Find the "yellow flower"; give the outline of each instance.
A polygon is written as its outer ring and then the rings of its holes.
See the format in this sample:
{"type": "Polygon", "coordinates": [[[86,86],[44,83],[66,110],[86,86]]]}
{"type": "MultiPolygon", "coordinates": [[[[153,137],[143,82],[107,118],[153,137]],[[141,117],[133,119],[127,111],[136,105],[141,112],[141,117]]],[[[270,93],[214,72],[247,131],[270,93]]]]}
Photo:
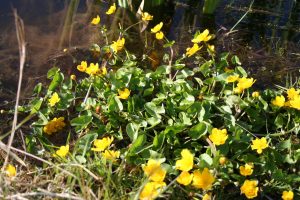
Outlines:
{"type": "Polygon", "coordinates": [[[98,25],[100,22],[100,18],[98,14],[97,17],[93,18],[91,22],[93,25],[98,25]]]}
{"type": "Polygon", "coordinates": [[[187,186],[185,185],[189,185],[192,181],[193,177],[193,174],[188,173],[190,172],[184,171],[183,171],[176,180],[177,182],[181,184],[187,186]]]}
{"type": "Polygon", "coordinates": [[[87,68],[87,62],[86,61],[82,61],[80,65],[77,66],[77,69],[82,72],[85,72],[87,68]]]}
{"type": "Polygon", "coordinates": [[[13,165],[9,164],[8,164],[5,171],[7,175],[7,176],[12,177],[16,176],[16,169],[13,165]]]}
{"type": "Polygon", "coordinates": [[[101,138],[103,139],[98,139],[94,140],[94,143],[93,143],[96,148],[91,148],[91,150],[99,152],[97,151],[103,151],[110,146],[114,139],[113,135],[111,138],[107,137],[101,138]]]}
{"type": "Polygon", "coordinates": [[[126,88],[123,90],[118,90],[119,96],[117,96],[118,98],[123,99],[128,99],[128,98],[130,95],[130,90],[126,88]]]}
{"type": "Polygon", "coordinates": [[[299,95],[300,91],[299,90],[295,90],[295,88],[291,88],[287,90],[288,99],[293,99],[299,95]]]}
{"type": "Polygon", "coordinates": [[[155,199],[158,195],[163,189],[166,185],[164,182],[148,182],[144,187],[140,194],[139,200],[150,200],[155,199]]]}
{"type": "Polygon", "coordinates": [[[275,100],[272,101],[272,104],[279,107],[283,107],[285,104],[285,100],[284,96],[280,95],[282,96],[276,96],[275,100]]]}
{"type": "Polygon", "coordinates": [[[101,73],[104,77],[107,73],[107,68],[106,67],[102,67],[101,69],[101,73]]]}
{"type": "Polygon", "coordinates": [[[209,139],[216,145],[221,145],[225,143],[228,137],[227,132],[227,130],[225,129],[220,130],[222,129],[220,129],[214,128],[213,127],[212,132],[209,136],[209,139]]]}
{"type": "Polygon", "coordinates": [[[252,79],[254,78],[249,78],[244,77],[240,78],[239,77],[237,87],[243,90],[247,89],[248,88],[252,87],[252,86],[255,82],[256,80],[252,79]]]}
{"type": "Polygon", "coordinates": [[[111,14],[115,13],[116,9],[116,5],[114,2],[112,6],[109,6],[111,7],[107,10],[106,14],[108,15],[112,15],[111,14]]]}
{"type": "Polygon", "coordinates": [[[145,21],[149,21],[153,19],[153,18],[154,17],[147,12],[142,12],[142,20],[145,21]]]}
{"type": "Polygon", "coordinates": [[[233,72],[234,70],[227,67],[225,67],[224,70],[226,72],[233,72]]]}
{"type": "Polygon", "coordinates": [[[227,77],[226,80],[228,83],[236,82],[239,78],[239,75],[231,75],[227,77]]]}
{"type": "Polygon", "coordinates": [[[192,40],[193,43],[199,43],[203,41],[204,42],[205,42],[209,41],[212,37],[213,36],[209,35],[209,30],[207,29],[205,30],[201,33],[199,34],[193,39],[192,40]]]}
{"type": "Polygon", "coordinates": [[[240,174],[244,176],[248,176],[252,174],[253,173],[253,169],[254,167],[253,163],[246,163],[245,166],[240,166],[239,170],[240,168],[240,174]]]}
{"type": "Polygon", "coordinates": [[[241,188],[241,193],[246,195],[245,196],[249,199],[252,199],[256,197],[257,197],[258,190],[259,188],[257,187],[258,183],[259,182],[255,181],[245,180],[245,181],[241,187],[240,190],[241,188]]]}
{"type": "Polygon", "coordinates": [[[260,154],[262,153],[262,150],[268,147],[267,141],[265,137],[260,138],[262,139],[255,138],[257,139],[253,140],[252,141],[251,149],[253,150],[257,150],[257,153],[260,154]]]}
{"type": "Polygon", "coordinates": [[[186,50],[186,55],[189,57],[193,55],[203,47],[201,46],[200,48],[199,45],[195,43],[193,46],[194,47],[188,48],[186,50]]]}
{"type": "Polygon", "coordinates": [[[213,175],[209,172],[208,168],[203,168],[205,169],[201,172],[198,170],[194,171],[193,176],[193,183],[192,185],[200,189],[207,190],[211,189],[213,182],[214,184],[215,179],[213,175]]]}
{"type": "Polygon", "coordinates": [[[220,165],[225,165],[227,161],[227,158],[223,156],[219,158],[219,161],[220,165]]]}
{"type": "Polygon", "coordinates": [[[240,94],[245,90],[241,89],[243,88],[238,87],[234,88],[234,93],[239,94],[240,94]]]}
{"type": "Polygon", "coordinates": [[[209,52],[209,53],[214,54],[215,52],[215,46],[213,45],[209,45],[208,43],[207,48],[209,52]]]}
{"type": "Polygon", "coordinates": [[[103,152],[102,151],[102,155],[105,159],[113,161],[117,158],[119,158],[120,154],[120,151],[106,150],[103,152]]]}
{"type": "Polygon", "coordinates": [[[115,53],[121,51],[123,48],[125,44],[125,39],[123,38],[119,39],[117,41],[113,41],[113,44],[111,44],[111,48],[113,49],[113,53],[114,51],[115,53]]]}
{"type": "Polygon", "coordinates": [[[64,128],[66,124],[64,122],[64,117],[60,117],[58,118],[54,118],[45,125],[43,129],[44,132],[50,135],[53,133],[57,132],[63,129],[64,128]]]}
{"type": "Polygon", "coordinates": [[[146,175],[148,176],[149,180],[157,182],[162,182],[164,179],[166,174],[166,170],[165,170],[161,167],[161,163],[158,161],[153,159],[149,159],[147,163],[147,165],[143,166],[143,170],[146,175]]]}
{"type": "Polygon", "coordinates": [[[69,151],[69,145],[65,145],[67,146],[62,146],[58,149],[60,150],[57,150],[55,154],[52,155],[55,157],[57,157],[58,156],[62,158],[65,158],[69,151]]]}
{"type": "Polygon", "coordinates": [[[257,91],[256,91],[252,93],[252,97],[254,98],[258,98],[260,95],[261,94],[257,91]]]}
{"type": "Polygon", "coordinates": [[[60,100],[60,99],[57,93],[55,92],[51,97],[49,100],[49,103],[51,107],[55,106],[57,102],[58,103],[60,100]]]}
{"type": "Polygon", "coordinates": [[[91,63],[88,68],[87,67],[85,72],[90,75],[92,75],[90,76],[96,75],[100,72],[98,63],[94,64],[95,63],[91,63]]]}
{"type": "Polygon", "coordinates": [[[291,100],[289,101],[290,105],[290,107],[294,108],[298,110],[300,110],[300,96],[298,95],[296,96],[291,100]]]}
{"type": "Polygon", "coordinates": [[[183,171],[188,171],[192,169],[194,164],[193,159],[194,159],[194,155],[187,149],[183,149],[181,152],[182,159],[181,157],[181,159],[176,161],[176,166],[175,164],[176,169],[183,171]]]}
{"type": "Polygon", "coordinates": [[[163,22],[160,22],[160,23],[155,26],[155,27],[151,29],[151,33],[156,33],[160,31],[163,25],[163,22]]]}
{"type": "Polygon", "coordinates": [[[164,34],[161,30],[160,32],[156,33],[156,39],[160,40],[164,38],[164,34]]]}
{"type": "Polygon", "coordinates": [[[293,191],[283,191],[282,195],[282,199],[285,200],[293,200],[294,196],[294,195],[293,191]]]}
{"type": "Polygon", "coordinates": [[[73,74],[70,76],[71,80],[76,80],[76,75],[73,74]]]}
{"type": "Polygon", "coordinates": [[[211,200],[211,194],[210,193],[206,193],[203,197],[202,200],[211,200]]]}

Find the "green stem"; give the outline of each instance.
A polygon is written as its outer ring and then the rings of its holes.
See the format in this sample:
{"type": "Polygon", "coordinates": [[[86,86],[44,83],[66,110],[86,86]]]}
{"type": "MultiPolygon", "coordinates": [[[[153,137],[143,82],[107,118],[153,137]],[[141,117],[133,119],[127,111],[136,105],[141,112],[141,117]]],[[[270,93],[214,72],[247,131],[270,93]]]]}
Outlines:
{"type": "MultiPolygon", "coordinates": [[[[30,120],[35,116],[35,113],[33,114],[28,115],[25,119],[24,119],[17,125],[15,130],[16,130],[22,126],[24,124],[30,120]]],[[[11,130],[1,136],[0,139],[1,140],[2,140],[6,137],[11,134],[11,130]]]]}

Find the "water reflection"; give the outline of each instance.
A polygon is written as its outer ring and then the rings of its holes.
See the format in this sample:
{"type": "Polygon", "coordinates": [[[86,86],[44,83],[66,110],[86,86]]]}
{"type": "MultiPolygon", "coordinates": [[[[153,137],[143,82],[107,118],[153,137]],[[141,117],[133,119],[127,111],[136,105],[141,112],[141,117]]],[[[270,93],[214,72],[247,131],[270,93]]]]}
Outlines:
{"type": "MultiPolygon", "coordinates": [[[[176,54],[182,54],[190,43],[191,36],[197,30],[203,30],[208,28],[218,36],[215,43],[220,51],[232,51],[240,56],[245,66],[253,73],[264,73],[267,78],[261,80],[267,84],[276,81],[276,74],[292,69],[296,69],[299,65],[300,33],[300,2],[292,0],[254,0],[252,9],[248,14],[236,27],[237,32],[225,35],[245,13],[252,1],[248,0],[225,0],[220,2],[214,15],[202,15],[202,7],[205,1],[187,0],[181,0],[175,1],[165,0],[163,4],[154,6],[145,6],[145,10],[154,15],[156,20],[150,23],[150,27],[162,21],[165,25],[163,30],[168,38],[177,42],[176,54]]],[[[84,59],[87,54],[84,50],[94,43],[100,43],[105,39],[100,37],[97,29],[90,25],[91,18],[100,12],[101,24],[106,24],[108,31],[108,41],[115,40],[118,36],[119,23],[125,27],[137,22],[134,9],[137,9],[139,1],[132,1],[137,3],[132,10],[118,9],[114,17],[103,14],[109,6],[109,2],[99,1],[95,2],[91,0],[53,0],[49,1],[31,0],[7,0],[0,2],[0,17],[0,97],[1,101],[13,96],[15,92],[18,73],[18,50],[11,8],[15,7],[25,24],[26,36],[28,51],[26,67],[24,72],[26,77],[24,86],[29,88],[27,92],[26,87],[22,91],[30,94],[31,87],[37,82],[37,78],[44,75],[53,64],[70,73],[77,60],[84,59]],[[62,52],[63,48],[68,48],[68,53],[62,52]]],[[[144,43],[144,39],[152,34],[140,33],[138,26],[129,30],[129,36],[126,48],[140,55],[151,51],[151,42],[144,43]]],[[[162,47],[158,52],[163,51],[162,47]]]]}

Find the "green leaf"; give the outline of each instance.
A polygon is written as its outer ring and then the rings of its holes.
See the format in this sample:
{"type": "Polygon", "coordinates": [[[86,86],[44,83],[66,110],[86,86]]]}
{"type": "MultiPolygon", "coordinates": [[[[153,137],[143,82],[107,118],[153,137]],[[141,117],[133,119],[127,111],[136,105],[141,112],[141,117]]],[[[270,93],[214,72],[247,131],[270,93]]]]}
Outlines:
{"type": "Polygon", "coordinates": [[[247,77],[247,72],[241,67],[239,66],[235,68],[236,72],[238,73],[243,77],[247,77]]]}
{"type": "Polygon", "coordinates": [[[42,83],[38,83],[34,88],[33,93],[37,95],[42,91],[42,83]]]}
{"type": "Polygon", "coordinates": [[[163,75],[172,73],[171,72],[171,66],[167,65],[163,65],[163,66],[158,67],[155,72],[154,74],[159,75],[163,75]]]}
{"type": "Polygon", "coordinates": [[[156,150],[160,150],[162,148],[165,138],[165,134],[162,132],[158,134],[154,137],[153,142],[153,148],[156,150]]]}
{"type": "Polygon", "coordinates": [[[50,79],[51,78],[59,72],[59,68],[55,67],[54,67],[50,69],[47,74],[47,78],[50,79]]]}
{"type": "Polygon", "coordinates": [[[207,164],[205,165],[211,166],[213,163],[213,159],[211,158],[212,157],[205,153],[203,154],[201,154],[200,157],[200,162],[203,161],[207,164]]]}
{"type": "Polygon", "coordinates": [[[30,114],[32,114],[36,113],[40,110],[43,100],[43,98],[39,98],[41,99],[35,99],[35,100],[31,102],[31,110],[30,114]]]}
{"type": "Polygon", "coordinates": [[[146,136],[145,134],[141,134],[141,136],[140,134],[134,142],[133,142],[128,151],[129,153],[129,155],[133,155],[137,153],[144,148],[144,145],[146,141],[146,136]]]}
{"type": "Polygon", "coordinates": [[[145,110],[152,116],[157,118],[161,118],[162,117],[158,114],[164,114],[165,112],[165,110],[163,105],[163,103],[161,107],[157,107],[153,102],[147,102],[144,107],[145,107],[145,110]]]}
{"type": "Polygon", "coordinates": [[[128,125],[127,123],[126,130],[127,134],[129,137],[132,143],[133,142],[136,140],[136,139],[138,135],[138,132],[139,126],[135,125],[137,124],[130,123],[128,125]]]}
{"type": "Polygon", "coordinates": [[[82,116],[72,119],[70,123],[71,123],[71,126],[75,126],[76,128],[77,133],[79,131],[80,131],[88,126],[91,122],[93,118],[94,117],[90,116],[89,116],[86,115],[82,116]]]}
{"type": "Polygon", "coordinates": [[[123,105],[119,98],[117,96],[113,96],[115,97],[110,98],[108,105],[109,111],[122,111],[123,109],[123,105]]]}
{"type": "Polygon", "coordinates": [[[235,54],[231,59],[231,62],[236,65],[241,65],[241,63],[239,59],[235,54]]]}
{"type": "Polygon", "coordinates": [[[59,84],[63,81],[64,77],[62,73],[58,71],[54,76],[49,86],[48,90],[50,91],[54,91],[58,85],[61,85],[59,84]]]}
{"type": "Polygon", "coordinates": [[[170,41],[162,46],[165,48],[172,47],[175,43],[175,41],[173,40],[171,41],[170,41]]]}
{"type": "Polygon", "coordinates": [[[196,140],[200,138],[206,134],[208,130],[208,128],[207,123],[203,122],[201,122],[191,128],[189,132],[189,136],[193,139],[196,140]]]}
{"type": "Polygon", "coordinates": [[[284,122],[284,118],[282,117],[285,117],[281,114],[278,114],[276,118],[275,119],[274,124],[275,124],[277,128],[282,128],[285,123],[284,122]]]}
{"type": "Polygon", "coordinates": [[[279,150],[280,150],[289,149],[287,150],[291,149],[291,144],[292,146],[291,139],[289,139],[284,141],[283,141],[278,144],[277,147],[279,150]]]}
{"type": "Polygon", "coordinates": [[[81,152],[81,156],[85,156],[86,152],[88,152],[88,150],[90,150],[92,143],[98,136],[98,133],[96,132],[91,132],[87,134],[80,138],[79,139],[76,143],[76,147],[75,149],[79,152],[81,152]]]}

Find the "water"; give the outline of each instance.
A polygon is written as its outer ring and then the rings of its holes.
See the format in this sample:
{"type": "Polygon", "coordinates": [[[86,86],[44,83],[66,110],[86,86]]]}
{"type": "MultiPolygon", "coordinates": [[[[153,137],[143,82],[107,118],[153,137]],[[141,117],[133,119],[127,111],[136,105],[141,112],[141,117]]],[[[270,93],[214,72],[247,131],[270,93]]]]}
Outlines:
{"type": "MultiPolygon", "coordinates": [[[[244,64],[253,75],[260,74],[259,79],[262,87],[275,83],[282,79],[281,75],[290,71],[297,71],[300,65],[300,2],[292,0],[258,0],[254,1],[251,12],[237,25],[231,34],[225,35],[247,11],[252,1],[246,0],[223,0],[216,9],[215,15],[206,15],[202,14],[203,1],[182,1],[170,1],[162,6],[148,9],[155,17],[155,21],[151,22],[150,26],[163,20],[165,24],[164,31],[169,39],[178,41],[176,53],[180,54],[184,52],[186,47],[190,46],[190,39],[196,30],[208,28],[218,36],[214,42],[219,51],[230,51],[239,55],[244,64]]],[[[15,94],[18,75],[18,49],[12,12],[12,7],[17,9],[19,15],[24,20],[28,53],[23,84],[23,94],[30,94],[34,84],[44,79],[46,71],[53,65],[59,66],[68,74],[72,73],[77,61],[86,57],[86,49],[93,43],[99,43],[101,39],[96,29],[90,25],[90,20],[97,13],[101,13],[101,23],[107,25],[108,29],[116,29],[111,17],[103,15],[109,4],[93,5],[93,0],[53,0],[49,1],[33,0],[1,0],[0,6],[0,104],[3,105],[4,100],[12,100],[15,94]],[[61,50],[68,48],[66,53],[61,50]]],[[[127,12],[120,10],[118,14],[120,20],[129,24],[133,22],[134,13],[127,12]]],[[[128,48],[142,52],[138,49],[143,48],[135,37],[128,48]]],[[[133,37],[139,33],[133,31],[133,37]]]]}

